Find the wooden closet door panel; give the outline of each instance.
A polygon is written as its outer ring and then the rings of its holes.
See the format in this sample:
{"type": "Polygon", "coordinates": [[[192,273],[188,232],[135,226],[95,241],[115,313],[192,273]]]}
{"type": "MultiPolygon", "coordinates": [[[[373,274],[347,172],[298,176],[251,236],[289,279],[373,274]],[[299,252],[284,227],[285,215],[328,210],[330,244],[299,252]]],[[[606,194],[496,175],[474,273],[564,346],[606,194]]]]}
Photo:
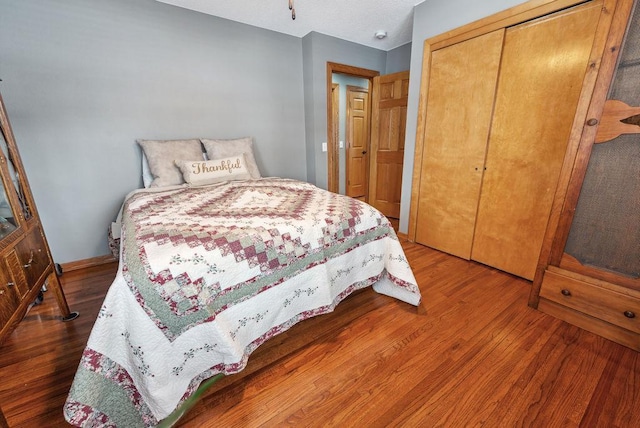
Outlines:
{"type": "Polygon", "coordinates": [[[528,279],[533,279],[538,258],[585,73],[602,5],[601,0],[579,6],[510,28],[506,33],[492,125],[487,154],[486,168],[482,187],[472,253],[472,259],[528,279]]]}
{"type": "Polygon", "coordinates": [[[417,218],[416,241],[423,244],[466,259],[470,257],[472,240],[488,135],[490,125],[503,40],[505,30],[501,29],[433,52],[430,67],[423,156],[417,218]]]}

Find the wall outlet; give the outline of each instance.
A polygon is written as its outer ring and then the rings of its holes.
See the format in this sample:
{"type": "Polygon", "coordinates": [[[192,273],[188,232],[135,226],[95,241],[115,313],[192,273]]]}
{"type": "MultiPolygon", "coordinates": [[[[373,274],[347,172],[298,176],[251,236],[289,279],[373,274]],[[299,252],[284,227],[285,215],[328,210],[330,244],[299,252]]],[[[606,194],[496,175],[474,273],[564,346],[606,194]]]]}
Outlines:
{"type": "Polygon", "coordinates": [[[327,152],[327,142],[322,142],[322,152],[327,152]]]}
{"type": "Polygon", "coordinates": [[[344,148],[344,141],[339,141],[339,148],[344,148]]]}

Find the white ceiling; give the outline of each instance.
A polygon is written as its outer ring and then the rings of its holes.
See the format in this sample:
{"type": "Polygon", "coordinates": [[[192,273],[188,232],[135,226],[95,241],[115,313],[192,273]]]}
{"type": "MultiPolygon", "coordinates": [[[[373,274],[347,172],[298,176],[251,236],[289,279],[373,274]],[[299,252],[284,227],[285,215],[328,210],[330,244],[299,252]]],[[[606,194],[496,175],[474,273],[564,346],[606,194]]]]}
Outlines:
{"type": "Polygon", "coordinates": [[[299,37],[303,37],[313,31],[345,40],[387,51],[410,42],[412,34],[413,8],[424,0],[293,0],[297,18],[293,21],[288,6],[288,0],[156,0],[161,2],[251,25],[299,37]],[[381,40],[377,39],[374,34],[379,31],[387,31],[387,37],[381,40]]]}

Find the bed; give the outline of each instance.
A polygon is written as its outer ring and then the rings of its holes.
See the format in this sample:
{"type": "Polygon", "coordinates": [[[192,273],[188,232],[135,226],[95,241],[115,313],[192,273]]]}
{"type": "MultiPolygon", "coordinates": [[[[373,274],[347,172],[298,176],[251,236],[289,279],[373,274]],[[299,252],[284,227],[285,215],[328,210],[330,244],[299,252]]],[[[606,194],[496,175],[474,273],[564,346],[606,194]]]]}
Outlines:
{"type": "MultiPolygon", "coordinates": [[[[251,353],[261,344],[303,320],[333,311],[337,304],[353,292],[366,287],[418,307],[422,297],[401,246],[388,220],[371,206],[354,199],[325,191],[307,183],[289,179],[259,177],[249,144],[239,144],[237,140],[214,140],[217,144],[205,144],[207,161],[195,150],[187,154],[174,148],[159,157],[168,157],[181,173],[159,185],[134,191],[125,198],[120,218],[119,268],[98,315],[82,357],[63,411],[68,422],[77,426],[155,426],[192,395],[203,381],[217,374],[234,374],[244,369],[251,353]],[[196,170],[216,177],[203,180],[196,170]],[[176,159],[187,159],[182,167],[176,159]]],[[[155,180],[160,177],[152,150],[144,150],[155,180]]],[[[197,141],[198,150],[207,140],[197,141]]]]}

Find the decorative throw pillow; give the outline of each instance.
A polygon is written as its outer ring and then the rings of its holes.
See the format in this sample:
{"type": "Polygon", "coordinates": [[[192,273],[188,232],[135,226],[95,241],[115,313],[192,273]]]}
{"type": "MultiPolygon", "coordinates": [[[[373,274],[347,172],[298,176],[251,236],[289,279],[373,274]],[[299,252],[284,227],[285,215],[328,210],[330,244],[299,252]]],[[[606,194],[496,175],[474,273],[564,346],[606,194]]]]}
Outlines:
{"type": "Polygon", "coordinates": [[[142,147],[153,179],[149,187],[157,187],[184,184],[183,175],[174,162],[177,160],[192,160],[197,161],[203,159],[203,155],[201,143],[198,139],[193,139],[189,140],[137,140],[138,144],[142,147]]]}
{"type": "Polygon", "coordinates": [[[243,154],[234,156],[220,159],[205,161],[190,161],[180,160],[175,162],[182,173],[184,180],[188,183],[194,185],[200,185],[211,184],[224,181],[233,180],[252,179],[247,167],[247,163],[243,154]]]}
{"type": "Polygon", "coordinates": [[[205,148],[208,159],[220,159],[244,154],[249,172],[252,178],[257,179],[261,178],[260,171],[256,163],[253,151],[252,137],[244,137],[246,138],[232,139],[202,139],[201,141],[205,148]]]}

